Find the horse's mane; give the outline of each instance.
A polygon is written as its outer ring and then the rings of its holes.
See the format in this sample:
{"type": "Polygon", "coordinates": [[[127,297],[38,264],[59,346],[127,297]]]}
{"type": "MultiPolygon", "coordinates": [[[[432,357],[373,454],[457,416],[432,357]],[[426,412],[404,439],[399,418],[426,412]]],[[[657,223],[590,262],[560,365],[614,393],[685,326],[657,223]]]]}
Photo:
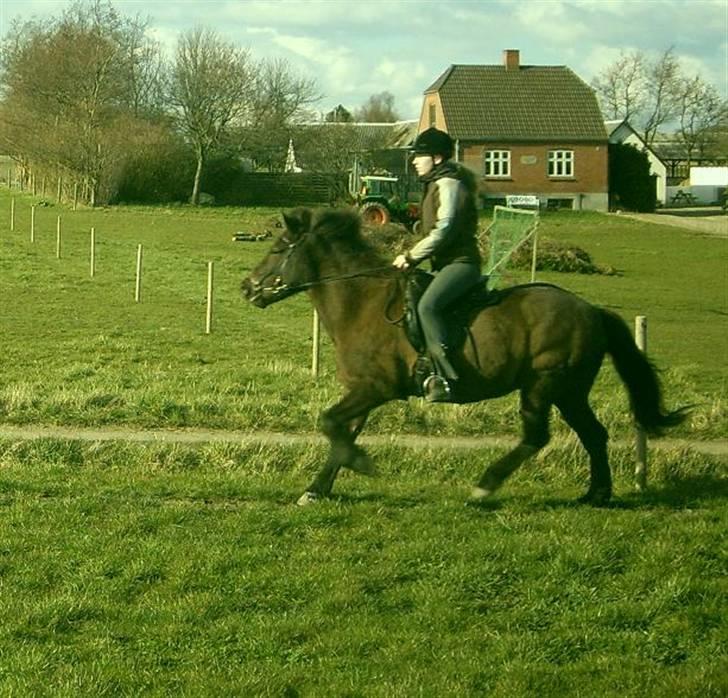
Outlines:
{"type": "Polygon", "coordinates": [[[313,212],[310,231],[321,244],[337,251],[344,256],[372,262],[382,263],[383,259],[381,254],[373,243],[366,239],[362,233],[361,217],[355,209],[320,209],[313,212]]]}

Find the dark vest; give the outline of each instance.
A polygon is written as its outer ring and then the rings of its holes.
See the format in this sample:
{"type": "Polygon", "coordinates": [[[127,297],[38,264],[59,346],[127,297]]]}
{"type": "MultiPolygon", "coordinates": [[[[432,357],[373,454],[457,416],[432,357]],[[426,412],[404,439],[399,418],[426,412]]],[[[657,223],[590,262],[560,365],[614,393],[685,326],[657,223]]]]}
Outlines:
{"type": "Polygon", "coordinates": [[[431,256],[431,268],[436,271],[453,262],[468,262],[480,266],[482,261],[477,242],[478,216],[475,195],[476,185],[474,177],[468,170],[454,162],[447,161],[437,166],[425,180],[425,189],[421,206],[422,234],[427,235],[436,224],[439,201],[437,180],[444,177],[451,177],[460,181],[455,217],[444,244],[431,256]]]}

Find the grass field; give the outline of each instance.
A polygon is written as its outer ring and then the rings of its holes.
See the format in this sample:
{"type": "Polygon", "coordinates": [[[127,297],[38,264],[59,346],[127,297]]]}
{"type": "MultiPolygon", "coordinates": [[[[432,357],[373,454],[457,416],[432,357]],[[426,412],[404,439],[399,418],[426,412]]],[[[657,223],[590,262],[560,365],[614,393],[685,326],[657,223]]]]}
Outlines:
{"type": "MultiPolygon", "coordinates": [[[[0,190],[0,294],[4,305],[0,325],[5,359],[0,380],[0,421],[11,423],[120,424],[161,427],[199,426],[238,429],[315,430],[318,413],[339,396],[329,348],[324,346],[323,375],[316,385],[310,377],[311,308],[303,295],[261,312],[241,300],[238,284],[268,249],[268,243],[233,243],[230,236],[237,230],[262,231],[276,211],[157,209],[130,208],[74,212],[53,207],[37,208],[35,244],[29,244],[29,198],[18,198],[16,232],[9,232],[9,192],[0,190]],[[216,262],[215,332],[205,335],[206,262],[216,262]],[[134,304],[135,248],[144,244],[143,302],[134,304]],[[97,237],[96,276],[89,276],[89,230],[94,225],[97,237]],[[64,234],[62,260],[55,259],[55,225],[60,212],[64,234]]],[[[698,403],[692,419],[677,435],[711,439],[728,433],[726,402],[728,379],[724,358],[728,353],[728,300],[725,240],[623,218],[572,212],[545,216],[541,228],[543,236],[576,244],[590,252],[597,263],[617,268],[618,276],[542,273],[538,278],[556,283],[621,313],[631,325],[637,313],[648,317],[650,354],[662,369],[668,405],[698,403]]],[[[376,413],[367,429],[381,432],[478,433],[514,433],[519,428],[513,396],[481,405],[464,407],[424,407],[419,400],[387,406],[376,413]]],[[[627,399],[610,365],[605,368],[594,392],[595,409],[613,434],[628,433],[627,399]]]]}
{"type": "MultiPolygon", "coordinates": [[[[726,460],[676,448],[651,452],[649,491],[633,493],[631,450],[612,447],[616,500],[607,510],[574,506],[586,487],[586,460],[573,439],[561,441],[515,475],[489,509],[463,507],[469,485],[499,450],[409,449],[395,444],[371,449],[383,477],[372,481],[343,473],[332,500],[304,511],[290,506],[325,456],[323,446],[182,445],[42,439],[0,442],[0,696],[347,696],[722,697],[728,693],[726,460]]],[[[0,423],[314,431],[319,411],[339,396],[327,344],[319,383],[310,378],[310,307],[302,296],[261,312],[241,301],[237,285],[268,247],[266,243],[232,243],[235,231],[261,232],[275,211],[128,208],[77,212],[51,207],[37,208],[35,242],[29,243],[29,198],[17,197],[16,231],[9,231],[9,193],[0,189],[0,333],[3,358],[0,374],[0,423]],[[206,264],[216,261],[215,331],[204,334],[206,264]],[[145,245],[143,302],[134,304],[134,265],[138,243],[145,245]],[[94,225],[98,240],[96,277],[89,278],[89,231],[94,225]],[[63,216],[64,241],[61,261],[55,258],[55,224],[63,216]]],[[[543,235],[578,245],[620,272],[617,276],[540,275],[620,313],[631,323],[636,314],[648,315],[650,352],[661,368],[669,405],[698,402],[690,422],[674,434],[687,439],[726,437],[728,310],[725,240],[607,215],[565,213],[543,216],[543,235]]],[[[513,435],[519,430],[515,400],[504,398],[477,407],[426,406],[419,400],[385,407],[371,421],[369,432],[513,435]]],[[[594,390],[594,407],[616,438],[631,436],[626,396],[609,365],[594,390]]]]}
{"type": "Polygon", "coordinates": [[[305,511],[290,506],[290,492],[300,491],[322,453],[321,448],[245,448],[220,444],[202,448],[39,441],[0,445],[0,694],[11,696],[490,696],[720,697],[727,691],[726,487],[719,489],[720,463],[687,453],[655,454],[653,487],[647,495],[629,494],[630,453],[618,451],[614,457],[620,499],[613,508],[596,510],[572,505],[586,478],[573,453],[551,452],[516,476],[493,509],[463,507],[464,481],[472,480],[492,452],[426,451],[381,446],[373,451],[388,478],[376,481],[345,477],[337,498],[305,511]]]}

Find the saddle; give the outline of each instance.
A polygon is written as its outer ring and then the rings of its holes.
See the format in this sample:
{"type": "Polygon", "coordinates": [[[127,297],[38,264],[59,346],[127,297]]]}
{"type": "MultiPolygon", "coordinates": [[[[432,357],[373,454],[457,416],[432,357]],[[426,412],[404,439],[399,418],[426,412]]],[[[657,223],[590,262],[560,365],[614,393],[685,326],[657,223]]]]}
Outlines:
{"type": "MultiPolygon", "coordinates": [[[[409,275],[405,291],[405,312],[403,322],[403,327],[408,340],[417,353],[418,358],[415,364],[413,376],[418,395],[422,395],[422,386],[425,379],[434,372],[434,367],[429,357],[417,310],[419,301],[434,278],[433,274],[417,268],[409,275]]],[[[445,319],[448,324],[448,346],[458,351],[463,345],[469,333],[469,326],[475,315],[484,308],[499,303],[503,293],[497,290],[488,290],[487,285],[488,276],[482,276],[480,281],[449,308],[445,319]]]]}

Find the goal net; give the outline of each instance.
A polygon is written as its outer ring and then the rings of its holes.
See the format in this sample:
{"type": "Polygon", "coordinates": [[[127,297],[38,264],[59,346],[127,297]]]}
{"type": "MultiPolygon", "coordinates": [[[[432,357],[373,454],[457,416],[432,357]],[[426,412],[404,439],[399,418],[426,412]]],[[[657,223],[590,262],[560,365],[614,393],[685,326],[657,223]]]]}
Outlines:
{"type": "Polygon", "coordinates": [[[531,281],[535,281],[535,270],[537,250],[537,231],[539,219],[538,212],[501,206],[495,206],[493,219],[490,225],[480,236],[481,247],[487,254],[487,262],[485,272],[489,277],[489,287],[496,287],[507,266],[509,260],[515,251],[531,239],[532,245],[531,281]]]}

